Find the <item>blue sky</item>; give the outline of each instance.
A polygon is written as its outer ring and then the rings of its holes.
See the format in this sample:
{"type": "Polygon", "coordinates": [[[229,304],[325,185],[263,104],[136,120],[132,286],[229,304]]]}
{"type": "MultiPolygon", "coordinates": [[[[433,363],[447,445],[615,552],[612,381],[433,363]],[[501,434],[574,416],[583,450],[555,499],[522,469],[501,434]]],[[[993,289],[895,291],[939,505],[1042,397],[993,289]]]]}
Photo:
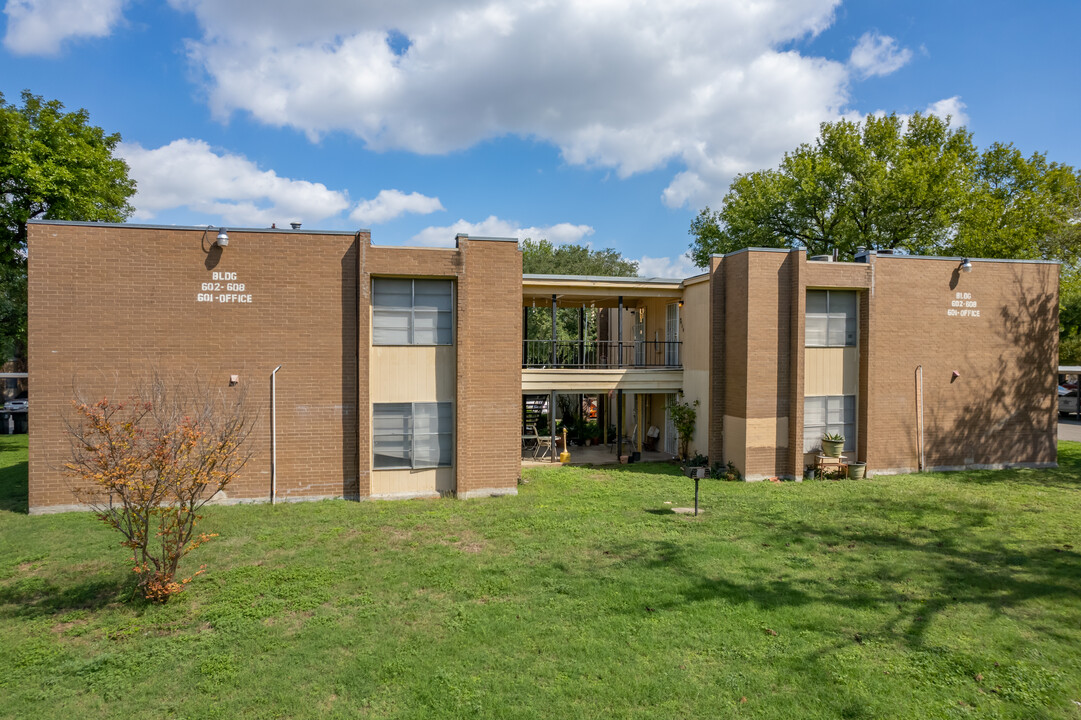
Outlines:
{"type": "Polygon", "coordinates": [[[643,275],[688,275],[688,226],[703,204],[718,206],[734,174],[776,165],[783,152],[815,137],[819,122],[880,112],[948,112],[971,130],[980,148],[998,140],[1081,167],[1081,100],[1075,46],[1081,2],[759,0],[755,2],[560,0],[398,0],[393,3],[344,0],[6,0],[0,27],[0,91],[13,103],[23,89],[88,110],[94,123],[123,135],[122,151],[139,185],[134,221],[250,227],[301,221],[310,229],[371,229],[378,244],[452,244],[454,233],[530,237],[611,247],[640,262],[643,275]]]}

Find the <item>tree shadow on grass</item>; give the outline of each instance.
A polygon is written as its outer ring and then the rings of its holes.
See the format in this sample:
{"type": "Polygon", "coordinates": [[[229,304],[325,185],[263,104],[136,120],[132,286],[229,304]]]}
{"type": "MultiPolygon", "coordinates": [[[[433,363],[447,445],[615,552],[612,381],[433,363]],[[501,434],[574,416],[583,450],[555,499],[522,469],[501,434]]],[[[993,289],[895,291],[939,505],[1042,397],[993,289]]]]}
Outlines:
{"type": "Polygon", "coordinates": [[[85,579],[72,585],[64,585],[43,581],[39,578],[30,577],[0,586],[0,618],[38,618],[57,615],[76,610],[86,610],[95,611],[119,602],[126,602],[132,598],[135,585],[134,579],[117,574],[107,576],[103,575],[85,579]]]}
{"type": "Polygon", "coordinates": [[[892,502],[876,499],[873,504],[884,516],[908,520],[905,532],[892,533],[876,527],[860,527],[852,518],[818,522],[800,521],[780,524],[755,538],[757,547],[748,547],[742,562],[731,565],[748,569],[713,574],[702,572],[702,551],[670,540],[644,540],[606,549],[628,565],[654,570],[667,577],[657,579],[657,586],[671,589],[677,598],[654,603],[657,608],[678,609],[688,603],[722,601],[733,604],[752,604],[765,610],[807,607],[832,608],[840,618],[853,610],[876,610],[883,619],[874,631],[912,649],[925,649],[925,635],[936,616],[955,607],[981,606],[993,616],[1008,613],[1015,622],[1028,624],[1034,632],[1066,642],[1077,642],[1076,628],[1055,626],[1044,612],[1030,618],[1024,608],[1044,603],[1077,602],[1077,578],[1081,577],[1081,553],[1071,547],[1030,541],[1021,546],[1007,536],[986,537],[991,512],[977,503],[967,511],[957,503],[947,511],[930,503],[923,509],[909,500],[892,502]]]}
{"type": "MultiPolygon", "coordinates": [[[[6,511],[24,514],[28,514],[28,464],[25,460],[0,470],[0,511],[6,511]]],[[[10,450],[0,439],[0,453],[10,450]]]]}

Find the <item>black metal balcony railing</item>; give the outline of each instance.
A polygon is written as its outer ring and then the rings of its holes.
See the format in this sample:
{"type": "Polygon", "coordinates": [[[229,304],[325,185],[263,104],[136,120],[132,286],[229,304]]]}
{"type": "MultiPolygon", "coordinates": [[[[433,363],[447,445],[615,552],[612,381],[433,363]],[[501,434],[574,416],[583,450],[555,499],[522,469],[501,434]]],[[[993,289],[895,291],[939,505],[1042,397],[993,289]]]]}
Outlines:
{"type": "Polygon", "coordinates": [[[633,341],[523,340],[523,368],[681,368],[681,341],[633,341]]]}

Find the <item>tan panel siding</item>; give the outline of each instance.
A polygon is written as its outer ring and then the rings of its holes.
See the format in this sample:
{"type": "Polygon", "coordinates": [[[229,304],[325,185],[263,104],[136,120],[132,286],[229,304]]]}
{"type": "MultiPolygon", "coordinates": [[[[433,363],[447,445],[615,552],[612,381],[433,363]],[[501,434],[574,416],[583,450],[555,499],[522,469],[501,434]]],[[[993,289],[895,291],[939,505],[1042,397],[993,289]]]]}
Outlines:
{"type": "Polygon", "coordinates": [[[371,348],[370,373],[370,398],[372,403],[454,401],[456,394],[456,355],[454,346],[375,346],[371,348]]]}
{"type": "Polygon", "coordinates": [[[827,348],[809,347],[805,349],[805,358],[804,397],[820,396],[857,395],[859,386],[859,362],[858,347],[827,348]]]}
{"type": "Polygon", "coordinates": [[[372,497],[397,498],[445,495],[455,491],[455,468],[451,468],[383,470],[372,471],[372,497]]]}

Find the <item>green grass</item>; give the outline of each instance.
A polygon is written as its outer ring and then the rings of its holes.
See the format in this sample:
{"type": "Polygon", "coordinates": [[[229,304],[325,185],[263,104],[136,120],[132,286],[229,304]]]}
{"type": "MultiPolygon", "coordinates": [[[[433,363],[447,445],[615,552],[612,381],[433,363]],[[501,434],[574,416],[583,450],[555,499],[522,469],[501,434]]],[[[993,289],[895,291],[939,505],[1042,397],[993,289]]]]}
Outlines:
{"type": "Polygon", "coordinates": [[[663,465],[606,470],[561,468],[530,471],[518,497],[463,501],[335,502],[211,509],[203,528],[222,534],[191,558],[209,569],[165,607],[129,602],[131,574],[115,538],[86,513],[30,518],[25,511],[25,446],[3,439],[0,457],[0,717],[249,718],[395,717],[568,718],[1081,718],[1081,484],[1081,445],[1062,443],[1059,470],[929,474],[848,482],[702,483],[703,517],[675,516],[668,508],[693,503],[692,484],[663,465]]]}

